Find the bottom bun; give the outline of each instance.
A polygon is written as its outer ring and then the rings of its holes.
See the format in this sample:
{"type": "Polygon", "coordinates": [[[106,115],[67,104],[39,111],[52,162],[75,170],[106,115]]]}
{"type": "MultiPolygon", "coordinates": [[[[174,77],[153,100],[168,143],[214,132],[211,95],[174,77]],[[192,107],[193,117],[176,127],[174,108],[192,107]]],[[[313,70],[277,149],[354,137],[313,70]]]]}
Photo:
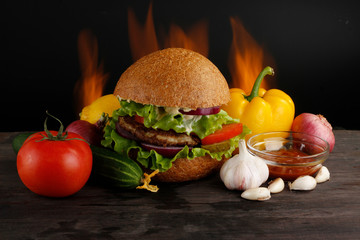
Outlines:
{"type": "Polygon", "coordinates": [[[220,161],[212,158],[208,155],[204,156],[195,158],[192,160],[185,158],[176,159],[172,164],[171,168],[165,172],[161,172],[155,175],[153,178],[155,181],[164,182],[182,182],[196,180],[203,178],[215,172],[219,171],[219,170],[223,164],[227,159],[223,157],[224,158],[220,161]]]}

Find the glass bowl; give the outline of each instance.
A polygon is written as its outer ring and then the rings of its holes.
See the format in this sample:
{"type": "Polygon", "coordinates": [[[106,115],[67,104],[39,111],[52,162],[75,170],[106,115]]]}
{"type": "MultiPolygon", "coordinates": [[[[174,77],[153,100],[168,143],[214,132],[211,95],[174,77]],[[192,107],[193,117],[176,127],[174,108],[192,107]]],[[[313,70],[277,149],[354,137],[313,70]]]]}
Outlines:
{"type": "Polygon", "coordinates": [[[312,175],[319,170],[323,162],[328,158],[329,152],[329,145],[327,141],[317,136],[299,132],[289,132],[281,131],[279,132],[270,132],[262,133],[252,136],[247,142],[247,148],[250,153],[263,159],[269,168],[269,178],[275,178],[280,177],[284,180],[293,180],[302,175],[312,175]]]}

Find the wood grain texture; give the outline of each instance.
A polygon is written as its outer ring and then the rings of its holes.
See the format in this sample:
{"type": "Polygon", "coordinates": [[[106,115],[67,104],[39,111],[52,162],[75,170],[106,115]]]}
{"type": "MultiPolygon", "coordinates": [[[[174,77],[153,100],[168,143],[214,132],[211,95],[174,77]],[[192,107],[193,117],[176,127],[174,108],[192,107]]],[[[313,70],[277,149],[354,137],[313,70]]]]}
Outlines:
{"type": "Polygon", "coordinates": [[[0,239],[130,239],[142,237],[149,239],[292,239],[358,239],[360,234],[360,131],[335,130],[336,142],[334,150],[324,165],[328,167],[331,173],[331,182],[319,184],[315,190],[308,192],[291,192],[287,188],[281,193],[272,195],[271,199],[265,202],[255,202],[242,199],[239,192],[226,190],[217,174],[198,181],[173,184],[159,183],[159,193],[152,193],[142,190],[122,190],[105,186],[91,179],[81,191],[70,197],[59,199],[53,199],[39,196],[31,192],[21,183],[16,170],[16,157],[11,148],[11,142],[16,133],[0,133],[0,239]]]}

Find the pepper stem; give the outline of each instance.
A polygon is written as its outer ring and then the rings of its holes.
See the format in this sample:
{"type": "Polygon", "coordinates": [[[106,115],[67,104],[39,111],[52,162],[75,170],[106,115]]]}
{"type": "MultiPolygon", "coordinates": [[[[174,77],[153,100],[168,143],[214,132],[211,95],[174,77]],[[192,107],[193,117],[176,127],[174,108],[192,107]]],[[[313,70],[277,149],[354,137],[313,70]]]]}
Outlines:
{"type": "Polygon", "coordinates": [[[275,74],[273,68],[272,68],[268,66],[261,71],[256,80],[254,84],[251,92],[250,95],[246,96],[245,98],[250,102],[253,98],[258,96],[259,95],[259,91],[261,83],[263,79],[266,75],[271,75],[273,76],[275,74]]]}

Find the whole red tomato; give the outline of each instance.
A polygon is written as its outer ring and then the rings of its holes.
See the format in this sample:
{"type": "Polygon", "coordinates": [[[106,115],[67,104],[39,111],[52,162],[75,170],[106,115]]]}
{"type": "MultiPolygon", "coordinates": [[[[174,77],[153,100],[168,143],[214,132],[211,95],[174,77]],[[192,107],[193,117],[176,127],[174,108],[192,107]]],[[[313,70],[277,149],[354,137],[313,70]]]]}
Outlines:
{"type": "Polygon", "coordinates": [[[59,131],[48,131],[45,126],[45,131],[36,133],[30,136],[24,143],[20,149],[17,156],[17,168],[20,178],[27,188],[40,195],[51,197],[64,197],[69,196],[79,191],[86,183],[90,175],[92,167],[92,153],[88,143],[79,135],[75,133],[63,133],[61,126],[59,131]]]}

